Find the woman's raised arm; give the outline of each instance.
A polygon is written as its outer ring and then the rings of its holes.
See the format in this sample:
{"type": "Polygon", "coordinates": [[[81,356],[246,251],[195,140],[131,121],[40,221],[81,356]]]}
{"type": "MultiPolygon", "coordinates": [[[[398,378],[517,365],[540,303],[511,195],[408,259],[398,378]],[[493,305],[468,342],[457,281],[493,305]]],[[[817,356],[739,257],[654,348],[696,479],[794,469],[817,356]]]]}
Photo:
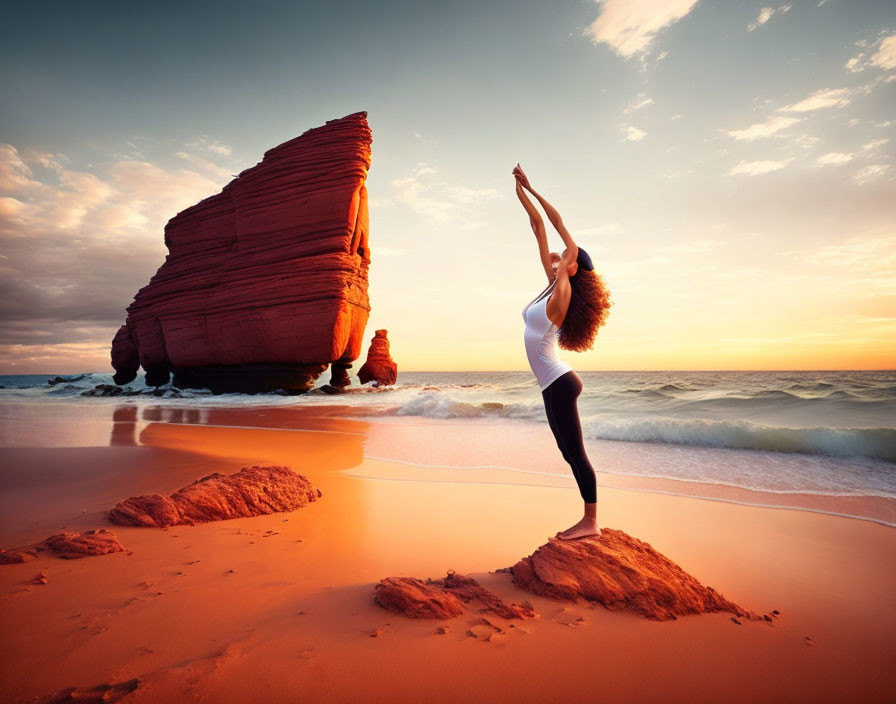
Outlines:
{"type": "Polygon", "coordinates": [[[557,231],[572,254],[571,260],[574,262],[579,248],[566,228],[558,211],[538,193],[531,187],[527,179],[523,184],[541,204],[553,226],[557,231]]]}
{"type": "Polygon", "coordinates": [[[549,282],[553,281],[554,277],[553,264],[551,258],[547,240],[546,230],[541,215],[526,194],[519,179],[516,179],[516,193],[529,216],[531,225],[538,243],[540,257],[546,273],[549,282]]]}

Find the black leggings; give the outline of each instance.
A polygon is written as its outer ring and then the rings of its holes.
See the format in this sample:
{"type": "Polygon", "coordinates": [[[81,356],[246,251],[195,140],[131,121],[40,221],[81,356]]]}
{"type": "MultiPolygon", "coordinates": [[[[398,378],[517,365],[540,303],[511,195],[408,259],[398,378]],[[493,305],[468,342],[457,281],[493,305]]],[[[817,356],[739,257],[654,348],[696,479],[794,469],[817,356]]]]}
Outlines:
{"type": "Polygon", "coordinates": [[[542,393],[549,424],[564,459],[571,467],[582,497],[586,503],[596,503],[596,474],[586,454],[577,406],[577,399],[583,388],[582,380],[574,370],[570,370],[553,381],[542,393]]]}

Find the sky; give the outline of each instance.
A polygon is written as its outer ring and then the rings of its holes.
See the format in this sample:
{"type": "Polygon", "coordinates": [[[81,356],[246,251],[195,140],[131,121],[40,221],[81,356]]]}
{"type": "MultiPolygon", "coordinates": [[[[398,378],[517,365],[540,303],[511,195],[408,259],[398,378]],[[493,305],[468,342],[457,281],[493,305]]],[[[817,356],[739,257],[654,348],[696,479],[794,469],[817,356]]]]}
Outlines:
{"type": "MultiPolygon", "coordinates": [[[[587,249],[610,290],[614,306],[591,351],[557,353],[578,370],[895,369],[896,353],[896,4],[890,0],[794,0],[783,4],[736,0],[393,1],[370,2],[36,2],[6,7],[0,70],[0,374],[109,371],[109,345],[127,306],[164,260],[163,226],[175,213],[216,192],[270,148],[332,119],[365,109],[373,134],[370,194],[370,314],[359,368],[376,329],[386,328],[399,370],[526,370],[522,309],[546,284],[535,238],[514,191],[513,166],[520,162],[534,187],[557,208],[577,243],[587,249]]],[[[562,252],[562,239],[547,223],[550,248],[562,252]]]]}

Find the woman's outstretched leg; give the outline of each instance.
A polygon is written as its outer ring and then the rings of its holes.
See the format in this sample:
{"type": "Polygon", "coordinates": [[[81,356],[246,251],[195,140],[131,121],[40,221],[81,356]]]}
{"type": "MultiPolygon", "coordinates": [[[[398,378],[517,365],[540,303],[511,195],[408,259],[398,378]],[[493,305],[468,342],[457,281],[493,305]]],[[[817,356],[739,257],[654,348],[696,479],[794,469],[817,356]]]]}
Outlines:
{"type": "Polygon", "coordinates": [[[600,533],[596,518],[596,474],[587,456],[584,445],[577,405],[577,399],[583,388],[581,379],[573,370],[556,379],[543,393],[548,420],[564,459],[570,464],[584,503],[584,515],[580,521],[564,531],[557,533],[558,538],[571,539],[600,533]]]}

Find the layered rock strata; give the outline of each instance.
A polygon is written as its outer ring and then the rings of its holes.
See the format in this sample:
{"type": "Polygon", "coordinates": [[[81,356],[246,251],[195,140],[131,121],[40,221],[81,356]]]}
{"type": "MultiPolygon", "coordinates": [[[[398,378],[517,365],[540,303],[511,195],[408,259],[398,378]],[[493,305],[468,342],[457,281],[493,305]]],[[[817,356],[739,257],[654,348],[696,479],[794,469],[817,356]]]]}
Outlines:
{"type": "Polygon", "coordinates": [[[148,386],[159,386],[172,380],[180,388],[208,388],[215,392],[257,392],[281,389],[298,393],[308,390],[331,363],[338,378],[360,354],[362,338],[369,314],[368,269],[370,261],[366,178],[370,165],[372,136],[363,110],[331,121],[267,151],[259,164],[240,173],[222,191],[177,214],[165,226],[165,242],[169,251],[164,263],[128,307],[126,321],[112,340],[111,357],[118,385],[132,381],[142,365],[148,386]]]}
{"type": "Polygon", "coordinates": [[[373,381],[380,385],[390,385],[395,384],[397,377],[397,365],[390,355],[390,343],[387,336],[387,329],[375,330],[375,335],[371,341],[366,362],[359,370],[358,379],[363,384],[373,381]]]}

